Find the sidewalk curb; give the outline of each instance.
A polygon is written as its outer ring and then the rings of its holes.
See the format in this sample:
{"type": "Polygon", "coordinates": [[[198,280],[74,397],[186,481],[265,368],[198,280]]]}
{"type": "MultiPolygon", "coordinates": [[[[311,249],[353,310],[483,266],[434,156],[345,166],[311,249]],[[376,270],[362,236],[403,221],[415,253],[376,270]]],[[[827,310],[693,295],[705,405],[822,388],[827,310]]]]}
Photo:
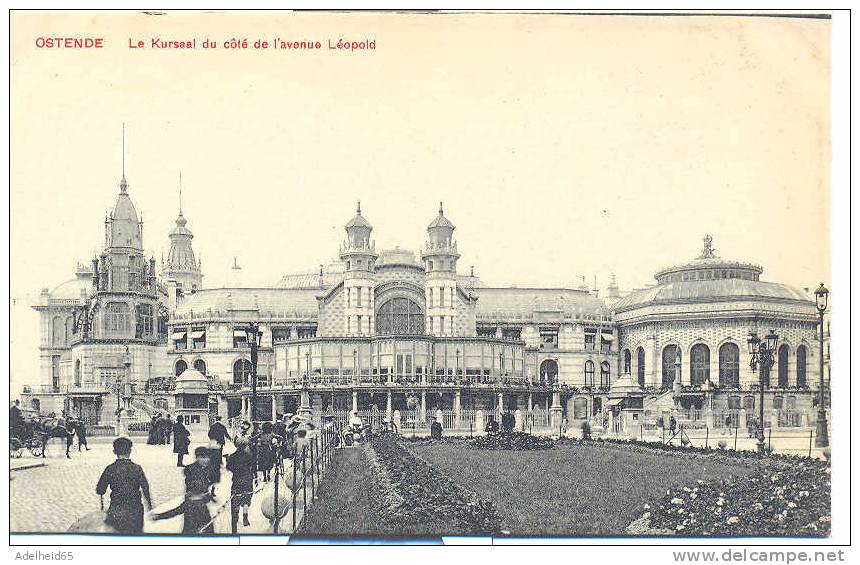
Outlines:
{"type": "Polygon", "coordinates": [[[33,463],[26,463],[21,465],[15,466],[10,466],[10,472],[25,470],[35,468],[43,467],[47,466],[47,462],[35,462],[33,463]]]}

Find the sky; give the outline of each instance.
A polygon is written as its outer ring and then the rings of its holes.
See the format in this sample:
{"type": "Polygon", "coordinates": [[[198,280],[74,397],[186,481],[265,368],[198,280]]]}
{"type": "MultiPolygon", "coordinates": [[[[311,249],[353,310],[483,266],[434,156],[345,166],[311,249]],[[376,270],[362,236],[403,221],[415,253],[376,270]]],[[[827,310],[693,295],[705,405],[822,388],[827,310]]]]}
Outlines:
{"type": "Polygon", "coordinates": [[[651,284],[657,269],[691,260],[701,252],[703,235],[712,234],[717,256],[762,264],[763,279],[809,288],[829,279],[830,266],[830,21],[790,18],[569,16],[502,14],[177,13],[153,16],[128,12],[12,13],[11,40],[11,350],[13,384],[33,381],[38,371],[38,314],[30,308],[42,287],[51,288],[73,277],[75,262],[88,262],[104,243],[104,215],[114,204],[122,171],[122,123],[126,129],[125,171],[131,197],[144,222],[144,246],[159,262],[179,208],[179,174],[183,180],[183,207],[208,287],[227,285],[234,256],[238,259],[246,286],[273,286],[285,272],[312,271],[335,258],[359,198],[379,249],[397,246],[418,251],[441,200],[455,230],[464,274],[471,265],[488,286],[577,286],[581,276],[605,289],[613,272],[623,290],[651,284]],[[39,49],[36,38],[47,36],[103,36],[106,47],[96,50],[39,49]],[[256,38],[321,41],[320,50],[253,49],[256,38]],[[151,39],[217,41],[218,49],[166,50],[150,48],[151,39]],[[375,42],[375,49],[350,51],[326,48],[340,39],[375,42]],[[249,49],[223,49],[224,40],[247,37],[249,49]],[[129,41],[144,40],[145,49],[129,49],[129,41]]]}

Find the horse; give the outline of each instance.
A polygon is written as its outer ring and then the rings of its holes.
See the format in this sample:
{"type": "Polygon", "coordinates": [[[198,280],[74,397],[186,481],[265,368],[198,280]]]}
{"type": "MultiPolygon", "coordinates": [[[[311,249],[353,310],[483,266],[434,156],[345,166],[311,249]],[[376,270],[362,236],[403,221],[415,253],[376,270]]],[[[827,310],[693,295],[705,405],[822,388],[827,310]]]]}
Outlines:
{"type": "Polygon", "coordinates": [[[35,426],[35,435],[42,441],[42,457],[45,458],[45,453],[47,445],[50,439],[55,438],[64,438],[66,441],[66,457],[70,458],[70,451],[77,428],[78,424],[76,421],[53,417],[42,417],[37,420],[35,426]]]}

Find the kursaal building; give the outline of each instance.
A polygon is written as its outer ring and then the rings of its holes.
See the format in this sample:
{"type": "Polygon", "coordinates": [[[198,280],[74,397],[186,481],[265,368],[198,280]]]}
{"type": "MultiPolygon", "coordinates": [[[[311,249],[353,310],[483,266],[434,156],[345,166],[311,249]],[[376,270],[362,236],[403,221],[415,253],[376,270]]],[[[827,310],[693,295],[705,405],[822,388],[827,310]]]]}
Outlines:
{"type": "MultiPolygon", "coordinates": [[[[22,392],[23,407],[42,414],[66,412],[97,426],[148,420],[154,412],[171,412],[193,425],[207,426],[209,415],[270,421],[276,414],[304,412],[316,420],[330,414],[341,420],[354,409],[373,422],[389,417],[404,431],[426,429],[435,416],[447,431],[483,429],[488,419],[511,411],[520,429],[551,433],[589,421],[593,428],[633,436],[652,430],[670,415],[688,427],[743,427],[758,418],[760,374],[751,371],[746,341],[751,330],[763,335],[772,329],[779,337],[776,360],[764,388],[765,427],[814,427],[819,377],[818,313],[811,293],[761,279],[763,267],[716,257],[709,235],[699,258],[655,273],[656,285],[621,295],[614,281],[604,299],[583,284],[576,288],[485,287],[473,273],[461,274],[455,227],[441,207],[428,224],[426,242],[418,254],[404,249],[377,250],[371,236],[374,229],[359,207],[346,227],[338,261],[313,273],[287,275],[273,288],[206,288],[182,209],[169,236],[170,250],[156,273],[156,261],[143,253],[143,228],[123,177],[114,208],[106,219],[103,253],[76,268],[75,278],[41,294],[35,309],[41,313],[40,386],[22,392]],[[257,368],[256,413],[252,415],[251,357],[245,327],[257,322],[263,333],[257,368]]],[[[829,330],[825,335],[825,387],[829,389],[829,330]]]]}

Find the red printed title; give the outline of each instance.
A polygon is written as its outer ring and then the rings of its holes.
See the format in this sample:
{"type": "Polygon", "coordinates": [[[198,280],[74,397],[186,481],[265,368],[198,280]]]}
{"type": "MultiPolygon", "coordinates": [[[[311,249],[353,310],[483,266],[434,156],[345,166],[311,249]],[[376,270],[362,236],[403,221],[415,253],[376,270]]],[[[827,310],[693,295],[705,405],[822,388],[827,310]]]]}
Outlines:
{"type": "MultiPolygon", "coordinates": [[[[127,49],[169,50],[212,50],[216,49],[237,50],[253,49],[258,50],[326,50],[349,51],[376,50],[376,40],[367,38],[357,39],[346,39],[342,38],[321,40],[273,38],[267,39],[230,38],[225,40],[215,40],[207,38],[195,38],[179,40],[151,36],[148,40],[128,38],[127,49]]],[[[35,39],[35,46],[40,49],[70,49],[74,50],[101,49],[105,47],[105,39],[101,37],[40,36],[35,39]]]]}

